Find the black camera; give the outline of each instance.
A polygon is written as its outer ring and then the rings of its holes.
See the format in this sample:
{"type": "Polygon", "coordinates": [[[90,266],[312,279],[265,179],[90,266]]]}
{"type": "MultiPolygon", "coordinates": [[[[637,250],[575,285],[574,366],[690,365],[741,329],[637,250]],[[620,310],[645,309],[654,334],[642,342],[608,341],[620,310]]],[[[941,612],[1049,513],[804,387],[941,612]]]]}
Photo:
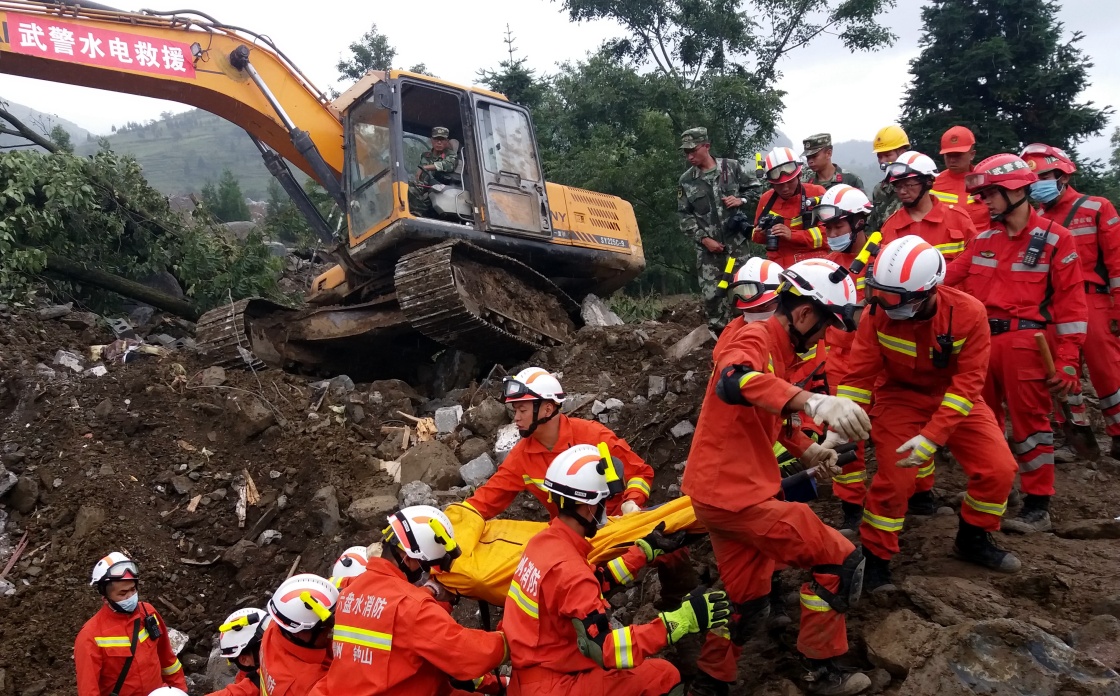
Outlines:
{"type": "Polygon", "coordinates": [[[772,228],[787,221],[782,217],[775,215],[764,215],[757,224],[757,228],[761,230],[766,236],[766,242],[765,246],[767,251],[777,251],[779,248],[779,238],[775,235],[771,233],[772,228]]]}
{"type": "Polygon", "coordinates": [[[751,219],[743,211],[737,211],[724,222],[724,232],[728,235],[738,235],[748,237],[753,229],[753,224],[751,219]]]}

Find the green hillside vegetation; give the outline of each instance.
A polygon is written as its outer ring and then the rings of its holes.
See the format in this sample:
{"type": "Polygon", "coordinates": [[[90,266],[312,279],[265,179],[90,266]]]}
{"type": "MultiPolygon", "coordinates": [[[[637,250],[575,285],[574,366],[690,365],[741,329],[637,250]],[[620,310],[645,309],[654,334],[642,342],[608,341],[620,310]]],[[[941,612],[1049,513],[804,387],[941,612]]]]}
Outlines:
{"type": "MultiPolygon", "coordinates": [[[[255,200],[264,200],[267,196],[269,175],[257,150],[244,130],[225,120],[201,110],[192,110],[179,114],[164,113],[160,119],[141,124],[131,123],[120,126],[107,139],[112,150],[118,153],[131,155],[139,162],[148,181],[155,188],[168,196],[200,192],[206,184],[219,182],[225,169],[232,172],[245,195],[255,200]]],[[[76,148],[78,154],[87,155],[97,151],[97,143],[82,143],[76,148]]]]}

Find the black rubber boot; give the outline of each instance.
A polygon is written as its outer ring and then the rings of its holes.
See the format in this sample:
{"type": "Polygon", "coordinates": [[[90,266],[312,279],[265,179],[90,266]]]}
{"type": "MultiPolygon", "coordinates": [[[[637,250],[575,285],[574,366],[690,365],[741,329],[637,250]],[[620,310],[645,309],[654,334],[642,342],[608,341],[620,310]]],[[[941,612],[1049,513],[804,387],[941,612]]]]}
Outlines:
{"type": "Polygon", "coordinates": [[[1014,573],[1020,571],[1021,563],[1015,555],[996,546],[990,533],[961,519],[955,542],[954,551],[961,559],[992,570],[1007,573],[1014,573]]]}
{"type": "Polygon", "coordinates": [[[814,659],[807,659],[807,672],[803,678],[807,685],[810,693],[822,696],[851,696],[861,693],[871,687],[872,683],[867,675],[857,671],[847,671],[842,669],[831,659],[820,660],[814,659]]]}
{"type": "Polygon", "coordinates": [[[912,515],[930,516],[935,514],[937,507],[936,502],[931,491],[916,492],[909,498],[908,505],[907,514],[912,515]]]}
{"type": "Polygon", "coordinates": [[[1115,459],[1120,459],[1120,436],[1112,436],[1111,441],[1110,456],[1115,459]]]}
{"type": "Polygon", "coordinates": [[[859,504],[842,501],[841,505],[843,514],[843,520],[839,529],[842,535],[853,541],[859,538],[859,529],[862,522],[863,514],[863,507],[859,504]]]}
{"type": "Polygon", "coordinates": [[[896,589],[891,578],[890,561],[876,556],[865,548],[861,549],[866,562],[863,589],[864,593],[888,592],[896,589]]]}
{"type": "Polygon", "coordinates": [[[720,681],[709,675],[702,670],[698,670],[696,675],[689,684],[687,693],[691,696],[728,696],[731,684],[727,682],[720,681]]]}
{"type": "Polygon", "coordinates": [[[783,584],[781,578],[780,571],[773,573],[771,591],[768,598],[769,602],[769,612],[767,623],[768,630],[777,630],[782,629],[789,625],[792,621],[787,609],[785,601],[783,584]]]}
{"type": "Polygon", "coordinates": [[[1027,494],[1025,498],[1021,509],[1017,516],[1009,519],[1005,518],[1002,523],[1002,531],[1027,534],[1050,531],[1053,527],[1049,513],[1050,496],[1027,494]]]}

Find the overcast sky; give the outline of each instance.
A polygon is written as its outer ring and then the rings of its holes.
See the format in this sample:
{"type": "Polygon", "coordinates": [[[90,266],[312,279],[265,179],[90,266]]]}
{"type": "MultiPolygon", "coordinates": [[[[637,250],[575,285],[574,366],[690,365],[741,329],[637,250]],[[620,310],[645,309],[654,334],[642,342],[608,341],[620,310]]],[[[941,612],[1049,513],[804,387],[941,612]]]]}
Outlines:
{"type": "MultiPolygon", "coordinates": [[[[123,9],[175,10],[189,5],[224,22],[265,33],[320,86],[335,84],[335,65],[346,46],[375,22],[398,50],[397,63],[401,68],[423,61],[435,75],[460,83],[474,83],[477,69],[495,67],[506,56],[502,38],[508,21],[520,52],[538,72],[552,71],[557,63],[578,59],[620,31],[610,22],[571,24],[557,3],[540,0],[427,0],[420,5],[391,6],[384,3],[356,3],[349,0],[317,0],[313,3],[297,3],[290,0],[190,0],[102,0],[123,9]]],[[[908,80],[908,61],[918,54],[917,40],[920,28],[920,2],[903,0],[886,18],[900,39],[893,47],[874,53],[849,53],[831,36],[789,56],[782,65],[781,88],[788,92],[781,130],[795,140],[822,130],[831,131],[835,140],[870,140],[879,126],[895,121],[908,80]],[[831,112],[823,103],[831,96],[838,108],[831,112]]],[[[108,133],[112,125],[155,118],[164,110],[181,111],[187,107],[151,99],[0,75],[0,97],[60,116],[97,133],[108,133]]],[[[1065,0],[1062,16],[1067,33],[1080,30],[1087,35],[1080,45],[1093,60],[1092,85],[1084,96],[1099,104],[1120,105],[1120,73],[1108,65],[1120,44],[1120,22],[1113,22],[1116,0],[1065,0]]],[[[1100,157],[1107,153],[1107,136],[1085,143],[1083,154],[1100,157]]]]}

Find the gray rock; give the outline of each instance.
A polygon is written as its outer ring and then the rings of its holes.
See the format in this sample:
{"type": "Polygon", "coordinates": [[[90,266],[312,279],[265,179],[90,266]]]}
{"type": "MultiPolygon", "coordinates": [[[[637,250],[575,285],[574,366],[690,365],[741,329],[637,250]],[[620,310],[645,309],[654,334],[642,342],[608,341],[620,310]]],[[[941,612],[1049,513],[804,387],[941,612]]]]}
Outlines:
{"type": "Polygon", "coordinates": [[[70,328],[79,331],[93,328],[97,325],[98,319],[97,315],[90,312],[72,312],[61,318],[60,321],[70,328]]]}
{"type": "Polygon", "coordinates": [[[460,475],[463,481],[468,485],[476,488],[484,484],[496,471],[496,466],[491,456],[487,453],[483,453],[460,468],[460,475]]]}
{"type": "Polygon", "coordinates": [[[277,422],[272,411],[254,396],[242,395],[227,400],[227,408],[234,417],[233,433],[243,441],[249,441],[277,422]]]}
{"type": "Polygon", "coordinates": [[[459,425],[463,416],[463,409],[461,405],[438,408],[435,412],[434,417],[437,432],[441,434],[452,433],[459,425]]]}
{"type": "Polygon", "coordinates": [[[605,403],[599,400],[595,400],[592,405],[591,411],[593,415],[598,416],[606,411],[607,407],[605,403]]]}
{"type": "Polygon", "coordinates": [[[113,412],[113,405],[111,399],[105,398],[93,409],[95,414],[100,418],[106,418],[113,412]]]}
{"type": "Polygon", "coordinates": [[[56,351],[53,361],[53,365],[64,367],[76,373],[81,373],[84,369],[83,360],[81,356],[72,352],[60,349],[56,351]]]}
{"type": "Polygon", "coordinates": [[[85,537],[91,532],[97,529],[105,520],[105,511],[100,507],[93,505],[83,505],[79,507],[74,519],[74,528],[73,539],[79,539],[85,537]]]}
{"type": "Polygon", "coordinates": [[[670,434],[676,438],[683,438],[688,436],[695,432],[695,427],[689,420],[683,420],[670,429],[670,434]]]}
{"type": "Polygon", "coordinates": [[[25,515],[31,512],[35,508],[39,493],[39,482],[33,477],[25,475],[19,477],[15,485],[10,491],[8,497],[8,503],[12,508],[25,515]]]}
{"type": "Polygon", "coordinates": [[[338,375],[330,380],[328,384],[328,388],[332,396],[339,397],[350,393],[355,390],[355,385],[352,379],[346,375],[338,375]]]}
{"type": "Polygon", "coordinates": [[[865,629],[868,659],[873,665],[886,669],[892,676],[905,679],[911,668],[923,662],[930,644],[940,627],[919,617],[908,609],[900,609],[892,612],[882,621],[870,624],[865,629]]]}
{"type": "Polygon", "coordinates": [[[500,428],[497,433],[495,439],[494,446],[495,460],[500,464],[521,438],[517,426],[511,423],[500,428]]]}
{"type": "Polygon", "coordinates": [[[620,399],[614,398],[608,398],[604,404],[607,411],[613,412],[622,409],[624,403],[620,399]]]}
{"type": "Polygon", "coordinates": [[[57,305],[40,309],[38,312],[40,318],[45,320],[61,318],[71,313],[73,306],[73,302],[61,305],[57,305]]]}
{"type": "Polygon", "coordinates": [[[381,529],[385,524],[386,517],[396,509],[398,504],[398,498],[392,495],[377,495],[354,500],[346,510],[347,516],[365,527],[381,529]]]}
{"type": "MultiPolygon", "coordinates": [[[[18,483],[18,477],[14,473],[7,471],[1,463],[0,466],[0,499],[18,483]]],[[[0,527],[0,531],[2,531],[2,527],[0,527]]]]}
{"type": "Polygon", "coordinates": [[[259,536],[256,543],[261,547],[269,545],[275,541],[279,541],[282,537],[282,533],[280,531],[273,529],[265,529],[259,536]]]}
{"type": "Polygon", "coordinates": [[[464,414],[463,423],[472,431],[484,437],[488,437],[509,421],[506,407],[493,398],[487,398],[479,404],[471,408],[464,414]]]}
{"type": "Polygon", "coordinates": [[[1054,533],[1061,538],[1084,540],[1120,539],[1120,520],[1086,520],[1062,525],[1057,528],[1054,533]]]}
{"type": "Polygon", "coordinates": [[[48,366],[42,363],[37,363],[35,367],[35,373],[40,376],[49,379],[53,379],[57,376],[57,372],[48,366]]]}
{"type": "Polygon", "coordinates": [[[402,445],[402,435],[398,432],[387,436],[377,447],[377,454],[380,459],[387,461],[398,461],[404,452],[402,445]]]}
{"type": "Polygon", "coordinates": [[[1085,625],[1074,631],[1071,636],[1071,646],[1098,660],[1112,669],[1120,669],[1120,619],[1110,615],[1100,615],[1094,617],[1085,625]]]}
{"type": "Polygon", "coordinates": [[[909,596],[910,600],[927,614],[931,620],[943,626],[951,626],[977,619],[993,619],[1009,616],[1011,603],[1008,599],[991,587],[979,584],[966,579],[948,576],[942,577],[910,576],[902,582],[901,589],[909,596]]]}
{"type": "Polygon", "coordinates": [[[678,341],[666,351],[666,356],[675,361],[678,361],[702,346],[712,339],[712,333],[706,324],[698,327],[678,341]]]}
{"type": "Polygon", "coordinates": [[[581,317],[587,326],[616,326],[624,324],[623,320],[615,313],[608,306],[602,299],[593,294],[588,294],[583,301],[581,309],[581,317]]]}
{"type": "Polygon", "coordinates": [[[205,687],[200,691],[207,692],[218,691],[233,683],[238,671],[236,667],[220,653],[220,648],[217,633],[212,641],[213,647],[208,657],[205,673],[205,687]]]}
{"type": "MultiPolygon", "coordinates": [[[[128,321],[134,326],[147,326],[152,320],[156,311],[153,307],[146,305],[141,305],[132,310],[129,314],[128,321]]],[[[175,283],[176,288],[178,288],[178,283],[175,283]]]]}
{"type": "Polygon", "coordinates": [[[437,440],[433,440],[426,442],[422,442],[410,449],[400,458],[401,466],[401,477],[400,482],[404,484],[413,481],[422,481],[437,489],[443,490],[461,483],[458,472],[460,464],[454,453],[448,446],[437,440]]]}
{"type": "Polygon", "coordinates": [[[400,507],[407,507],[415,505],[439,505],[431,486],[419,481],[418,480],[402,485],[399,494],[400,507]]]}
{"type": "Polygon", "coordinates": [[[465,463],[469,462],[483,454],[490,451],[487,441],[481,438],[476,437],[472,437],[460,444],[458,451],[458,458],[460,462],[465,463]]]}
{"type": "Polygon", "coordinates": [[[243,568],[246,564],[251,562],[258,548],[253,541],[242,539],[237,542],[232,546],[226,549],[221,555],[221,560],[229,564],[238,569],[243,568]]]}
{"type": "Polygon", "coordinates": [[[172,477],[170,484],[174,491],[179,495],[187,495],[194,489],[194,482],[186,476],[177,475],[172,477]]]}
{"type": "Polygon", "coordinates": [[[220,386],[226,383],[227,379],[226,371],[221,366],[211,366],[202,371],[196,378],[197,383],[204,387],[213,387],[220,386]]]}
{"type": "Polygon", "coordinates": [[[223,500],[227,497],[228,493],[228,489],[224,488],[220,488],[214,490],[209,493],[209,496],[212,501],[216,501],[223,500]]]}
{"type": "Polygon", "coordinates": [[[41,696],[47,690],[47,680],[37,680],[24,685],[20,692],[20,696],[41,696]]]}
{"type": "Polygon", "coordinates": [[[345,409],[346,417],[350,422],[360,424],[365,420],[366,414],[361,404],[352,402],[346,404],[345,409]]]}
{"type": "Polygon", "coordinates": [[[662,395],[666,392],[666,380],[664,376],[651,375],[648,379],[648,385],[647,394],[648,398],[651,398],[662,395]]]}
{"type": "Polygon", "coordinates": [[[332,537],[339,531],[340,517],[339,507],[335,487],[328,485],[317,490],[311,501],[310,511],[313,519],[317,520],[323,536],[332,537]]]}

